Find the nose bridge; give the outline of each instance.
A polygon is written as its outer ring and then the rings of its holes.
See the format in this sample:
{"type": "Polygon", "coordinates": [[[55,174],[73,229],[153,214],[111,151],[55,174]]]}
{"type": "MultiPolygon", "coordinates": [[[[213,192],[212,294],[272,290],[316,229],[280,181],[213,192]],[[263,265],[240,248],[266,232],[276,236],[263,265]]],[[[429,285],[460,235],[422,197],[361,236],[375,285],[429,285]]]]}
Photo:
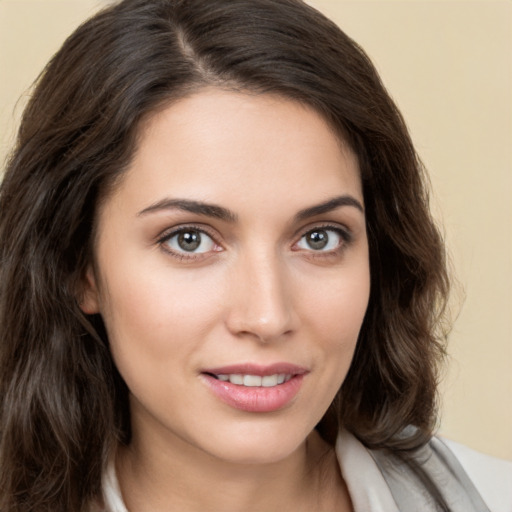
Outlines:
{"type": "Polygon", "coordinates": [[[275,251],[267,249],[252,252],[241,257],[237,263],[236,271],[233,276],[234,293],[228,318],[228,328],[237,335],[248,335],[265,342],[272,341],[294,329],[294,314],[292,298],[290,292],[288,272],[284,262],[275,251]]]}

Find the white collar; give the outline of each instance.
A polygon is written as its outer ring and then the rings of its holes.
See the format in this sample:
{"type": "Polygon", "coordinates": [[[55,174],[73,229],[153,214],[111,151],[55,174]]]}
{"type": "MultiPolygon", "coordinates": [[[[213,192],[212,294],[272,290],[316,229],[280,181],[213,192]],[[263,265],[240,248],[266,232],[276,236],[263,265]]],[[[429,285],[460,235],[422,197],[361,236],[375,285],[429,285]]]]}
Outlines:
{"type": "Polygon", "coordinates": [[[381,472],[365,446],[351,434],[347,431],[341,430],[337,438],[335,448],[336,454],[343,478],[346,482],[355,512],[400,512],[393,498],[389,488],[381,472]]]}
{"type": "Polygon", "coordinates": [[[108,466],[103,475],[102,481],[104,508],[104,512],[128,512],[122,498],[120,488],[115,469],[115,465],[113,460],[108,466]]]}

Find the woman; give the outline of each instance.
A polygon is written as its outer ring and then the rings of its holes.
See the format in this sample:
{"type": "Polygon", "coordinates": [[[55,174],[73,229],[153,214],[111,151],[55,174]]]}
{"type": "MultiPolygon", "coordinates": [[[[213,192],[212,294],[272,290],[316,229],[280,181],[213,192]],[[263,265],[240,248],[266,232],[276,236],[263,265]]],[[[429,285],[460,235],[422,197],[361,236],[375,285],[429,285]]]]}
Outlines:
{"type": "MultiPolygon", "coordinates": [[[[1,265],[1,374],[0,509],[12,511],[74,510],[341,510],[489,510],[489,494],[507,507],[503,489],[473,483],[450,450],[434,437],[437,369],[443,357],[446,332],[442,318],[448,287],[442,240],[430,216],[422,170],[404,124],[367,57],[348,37],[315,10],[296,0],[126,0],[93,17],[68,39],[41,77],[23,119],[1,189],[0,226],[1,265]]],[[[510,467],[484,459],[489,471],[510,471],[510,467]]]]}

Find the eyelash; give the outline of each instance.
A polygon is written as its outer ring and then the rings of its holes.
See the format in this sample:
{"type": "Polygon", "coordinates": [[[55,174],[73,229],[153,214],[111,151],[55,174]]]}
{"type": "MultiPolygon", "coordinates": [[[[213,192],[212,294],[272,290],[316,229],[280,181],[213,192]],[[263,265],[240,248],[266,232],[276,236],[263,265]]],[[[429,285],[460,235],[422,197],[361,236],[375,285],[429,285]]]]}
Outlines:
{"type": "MultiPolygon", "coordinates": [[[[205,235],[210,238],[215,246],[220,247],[214,235],[203,227],[195,225],[187,225],[177,228],[175,228],[162,234],[157,240],[157,244],[168,254],[181,261],[185,260],[192,261],[205,258],[213,252],[220,252],[220,250],[216,250],[199,253],[190,253],[173,250],[167,245],[170,240],[181,234],[189,232],[197,232],[205,235]]],[[[338,225],[324,224],[320,224],[306,230],[299,236],[298,241],[293,244],[295,246],[306,236],[317,231],[332,231],[341,237],[341,242],[338,247],[326,251],[310,249],[311,250],[304,249],[303,251],[308,253],[308,256],[315,258],[327,258],[340,255],[351,243],[353,238],[349,230],[338,225]]],[[[293,249],[298,252],[303,249],[293,249]]]]}
{"type": "MultiPolygon", "coordinates": [[[[219,246],[214,235],[204,228],[196,225],[188,225],[177,228],[173,228],[171,231],[166,231],[162,236],[157,239],[157,244],[168,254],[177,259],[182,260],[194,261],[200,258],[205,258],[208,253],[188,253],[185,251],[176,251],[165,245],[174,237],[187,232],[197,232],[205,235],[210,238],[215,245],[219,246]]],[[[212,252],[220,252],[215,250],[212,252]]],[[[212,251],[209,251],[210,254],[212,251]]]]}
{"type": "Polygon", "coordinates": [[[333,249],[325,251],[320,250],[316,251],[312,249],[307,251],[309,257],[318,258],[326,258],[339,256],[353,241],[353,236],[349,230],[338,225],[326,224],[320,224],[303,231],[298,240],[294,245],[296,245],[306,236],[317,231],[332,231],[339,235],[341,239],[339,246],[333,249]]]}

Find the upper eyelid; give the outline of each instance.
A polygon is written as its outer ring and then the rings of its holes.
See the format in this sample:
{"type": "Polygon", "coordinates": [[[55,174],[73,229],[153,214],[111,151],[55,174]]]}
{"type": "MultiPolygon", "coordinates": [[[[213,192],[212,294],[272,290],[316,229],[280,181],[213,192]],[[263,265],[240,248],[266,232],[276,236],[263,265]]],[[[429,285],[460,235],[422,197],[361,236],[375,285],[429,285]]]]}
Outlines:
{"type": "Polygon", "coordinates": [[[214,245],[222,247],[215,236],[209,233],[209,230],[194,224],[185,224],[187,225],[176,226],[167,229],[161,232],[161,233],[155,240],[156,244],[160,247],[160,249],[172,257],[180,260],[184,262],[190,262],[199,261],[204,259],[210,255],[212,251],[198,253],[194,252],[181,251],[170,247],[165,247],[167,242],[182,232],[191,231],[197,231],[209,237],[213,241],[214,245]]]}
{"type": "Polygon", "coordinates": [[[352,236],[352,230],[348,227],[342,223],[325,221],[325,222],[313,223],[308,226],[302,227],[301,229],[297,230],[294,236],[301,238],[312,231],[317,229],[332,230],[344,233],[348,236],[352,236]]]}
{"type": "MultiPolygon", "coordinates": [[[[215,230],[208,225],[200,223],[191,223],[187,224],[182,224],[168,228],[162,231],[155,238],[156,243],[162,243],[183,231],[192,230],[196,230],[209,236],[217,244],[221,246],[223,245],[220,241],[223,237],[215,230]]],[[[321,221],[317,222],[311,223],[296,230],[292,237],[294,239],[293,244],[297,243],[300,239],[308,233],[316,229],[333,230],[342,233],[347,237],[352,238],[352,230],[343,224],[338,222],[321,221]]]]}
{"type": "Polygon", "coordinates": [[[218,238],[211,228],[200,224],[196,224],[185,224],[171,227],[164,230],[156,237],[156,242],[162,242],[169,239],[178,234],[182,232],[186,232],[188,230],[193,231],[198,231],[205,234],[211,238],[218,244],[218,238]]]}

